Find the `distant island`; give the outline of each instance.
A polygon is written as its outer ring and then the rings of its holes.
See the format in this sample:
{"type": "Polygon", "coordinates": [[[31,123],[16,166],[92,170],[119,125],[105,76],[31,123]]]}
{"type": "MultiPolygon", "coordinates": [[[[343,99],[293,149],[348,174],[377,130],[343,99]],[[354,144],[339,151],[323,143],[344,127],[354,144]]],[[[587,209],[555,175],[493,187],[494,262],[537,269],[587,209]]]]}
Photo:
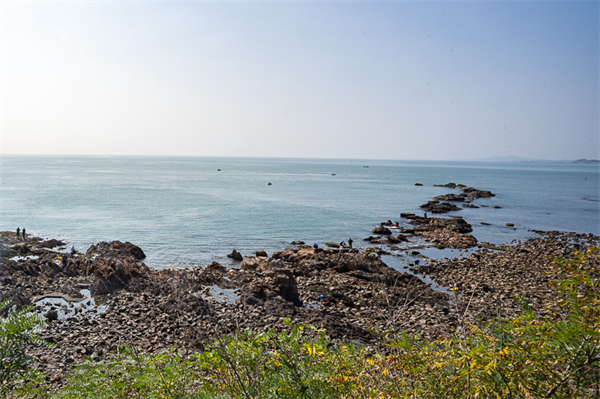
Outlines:
{"type": "Polygon", "coordinates": [[[566,163],[584,164],[599,164],[600,162],[600,160],[596,159],[589,159],[591,160],[585,159],[579,159],[577,160],[568,162],[566,163]]]}
{"type": "Polygon", "coordinates": [[[536,163],[550,163],[573,164],[600,164],[600,160],[596,159],[588,159],[566,160],[548,160],[527,158],[514,156],[503,157],[499,156],[477,159],[473,161],[490,162],[507,162],[536,163]]]}

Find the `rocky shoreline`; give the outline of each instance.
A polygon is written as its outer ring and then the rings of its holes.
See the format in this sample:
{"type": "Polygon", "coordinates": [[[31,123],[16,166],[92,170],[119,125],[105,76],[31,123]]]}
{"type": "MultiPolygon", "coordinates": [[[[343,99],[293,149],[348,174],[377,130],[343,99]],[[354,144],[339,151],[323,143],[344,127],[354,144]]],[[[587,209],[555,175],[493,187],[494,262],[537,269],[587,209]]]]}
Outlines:
{"type": "MultiPolygon", "coordinates": [[[[30,351],[35,360],[35,367],[49,373],[49,383],[58,386],[70,366],[88,355],[99,360],[127,343],[152,353],[175,346],[183,352],[203,349],[205,343],[238,330],[285,328],[284,319],[323,327],[334,341],[347,341],[376,346],[382,334],[401,331],[416,333],[432,338],[453,334],[459,327],[459,320],[469,302],[469,318],[485,320],[498,316],[514,316],[521,310],[514,299],[519,294],[536,310],[541,310],[544,303],[557,300],[554,289],[548,286],[548,273],[553,263],[552,256],[572,257],[576,249],[584,250],[598,244],[599,236],[539,231],[539,237],[511,244],[492,246],[477,242],[468,223],[460,217],[436,218],[402,213],[411,227],[396,226],[390,221],[382,223],[367,240],[378,245],[359,249],[344,246],[333,249],[314,248],[299,242],[269,256],[261,250],[253,256],[232,255],[234,267],[228,268],[215,262],[192,269],[151,269],[143,263],[144,251],[132,243],[116,241],[94,244],[84,253],[67,254],[64,249],[66,243],[29,236],[26,240],[19,239],[14,232],[0,232],[0,300],[8,299],[16,306],[35,305],[36,311],[46,310],[47,325],[42,337],[56,345],[52,348],[35,348],[30,351]],[[421,265],[412,262],[410,271],[400,271],[386,265],[379,256],[397,243],[410,241],[412,237],[421,237],[437,248],[472,248],[469,255],[459,258],[428,261],[421,265]],[[426,276],[441,286],[456,289],[445,292],[434,289],[419,277],[426,276]],[[63,305],[53,305],[43,301],[63,297],[63,305]],[[77,308],[69,309],[79,300],[77,308]]],[[[493,194],[463,186],[467,201],[493,194]]]]}

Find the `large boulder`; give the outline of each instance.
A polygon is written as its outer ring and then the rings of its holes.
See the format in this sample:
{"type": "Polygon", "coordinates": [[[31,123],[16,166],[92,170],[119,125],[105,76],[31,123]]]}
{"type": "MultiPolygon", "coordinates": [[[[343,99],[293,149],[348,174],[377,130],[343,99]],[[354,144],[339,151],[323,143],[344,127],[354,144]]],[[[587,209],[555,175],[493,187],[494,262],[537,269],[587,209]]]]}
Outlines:
{"type": "Polygon", "coordinates": [[[386,235],[390,235],[392,234],[390,230],[389,229],[385,227],[380,225],[380,226],[375,227],[372,231],[373,234],[386,235]]]}
{"type": "Polygon", "coordinates": [[[239,252],[234,249],[233,250],[229,255],[228,253],[227,257],[237,261],[243,261],[243,256],[239,252]]]}
{"type": "Polygon", "coordinates": [[[89,257],[95,256],[105,258],[112,258],[123,259],[132,257],[137,261],[145,258],[146,256],[141,248],[129,242],[114,241],[110,242],[103,242],[90,246],[85,255],[89,257]]]}

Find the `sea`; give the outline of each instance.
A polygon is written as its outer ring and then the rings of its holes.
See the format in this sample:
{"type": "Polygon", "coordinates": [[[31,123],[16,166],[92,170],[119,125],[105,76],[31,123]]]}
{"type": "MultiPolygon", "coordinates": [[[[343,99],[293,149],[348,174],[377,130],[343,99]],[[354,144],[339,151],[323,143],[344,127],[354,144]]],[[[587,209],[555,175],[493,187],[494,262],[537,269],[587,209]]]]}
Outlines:
{"type": "MultiPolygon", "coordinates": [[[[438,216],[460,215],[473,226],[473,233],[478,240],[497,244],[523,240],[536,235],[532,230],[552,230],[600,234],[600,165],[589,164],[545,163],[493,163],[489,162],[320,159],[134,156],[29,156],[3,155],[0,159],[0,230],[14,231],[19,227],[36,236],[62,239],[80,251],[86,251],[92,243],[115,240],[128,241],[141,247],[147,256],[144,263],[153,268],[204,266],[213,261],[236,268],[227,256],[234,248],[245,256],[264,249],[268,254],[291,247],[290,242],[300,240],[310,245],[354,240],[354,247],[363,248],[371,245],[364,240],[379,223],[388,220],[406,225],[399,213],[410,212],[423,215],[419,205],[440,194],[459,193],[458,189],[433,186],[451,182],[493,192],[496,197],[474,200],[480,208],[468,208],[438,216]]],[[[404,249],[424,245],[417,238],[404,249]]],[[[435,256],[435,250],[429,250],[428,255],[435,256]]]]}

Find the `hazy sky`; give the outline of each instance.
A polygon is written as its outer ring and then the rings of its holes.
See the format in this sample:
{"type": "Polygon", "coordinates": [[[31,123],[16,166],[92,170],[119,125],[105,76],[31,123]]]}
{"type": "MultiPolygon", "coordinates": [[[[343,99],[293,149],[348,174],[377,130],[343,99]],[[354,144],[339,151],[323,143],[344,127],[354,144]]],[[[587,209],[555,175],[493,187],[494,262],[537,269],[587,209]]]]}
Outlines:
{"type": "Polygon", "coordinates": [[[2,2],[1,37],[2,154],[118,154],[418,159],[468,159],[495,156],[517,156],[550,159],[599,158],[599,2],[573,2],[308,2],[2,2]]]}

